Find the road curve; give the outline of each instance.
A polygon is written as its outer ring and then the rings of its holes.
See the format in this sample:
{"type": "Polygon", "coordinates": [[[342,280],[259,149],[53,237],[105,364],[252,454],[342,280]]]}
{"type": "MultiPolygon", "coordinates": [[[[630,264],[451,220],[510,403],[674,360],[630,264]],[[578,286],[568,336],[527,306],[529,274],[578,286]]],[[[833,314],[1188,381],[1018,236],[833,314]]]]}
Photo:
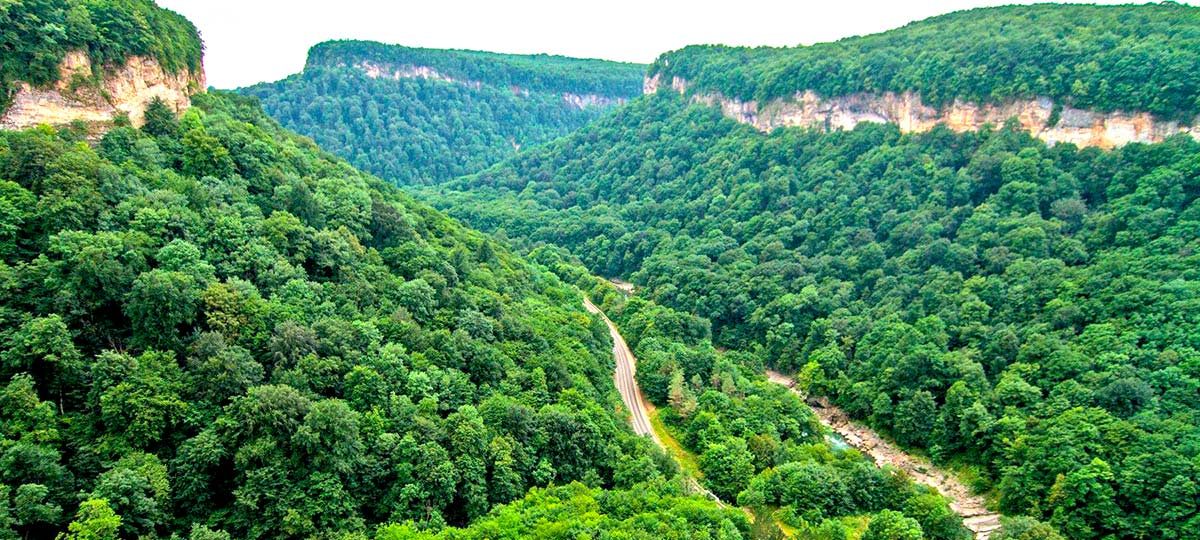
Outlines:
{"type": "MultiPolygon", "coordinates": [[[[589,312],[600,316],[607,326],[613,341],[613,353],[615,361],[614,380],[623,402],[630,413],[630,421],[634,432],[638,435],[648,437],[670,456],[670,451],[653,430],[644,399],[636,382],[636,359],[613,322],[585,296],[583,304],[589,312]]],[[[696,479],[685,473],[684,476],[687,489],[694,493],[702,494],[715,502],[719,507],[724,508],[725,504],[720,498],[699,483],[696,479]]]]}
{"type": "MultiPolygon", "coordinates": [[[[974,494],[954,476],[922,460],[915,458],[884,439],[867,427],[851,422],[848,415],[835,406],[811,407],[822,423],[843,437],[847,443],[869,456],[880,466],[890,465],[904,471],[914,480],[932,487],[949,500],[951,509],[962,517],[964,524],[974,535],[977,540],[988,540],[991,534],[1000,528],[999,515],[987,509],[983,498],[974,494]]],[[[767,376],[771,382],[783,385],[802,395],[792,378],[768,369],[767,376]]]]}
{"type": "Polygon", "coordinates": [[[635,380],[636,366],[636,359],[614,324],[601,310],[585,297],[584,306],[589,312],[599,315],[608,327],[613,343],[613,353],[615,361],[614,382],[627,409],[630,413],[630,420],[635,433],[642,436],[648,436],[660,447],[664,446],[653,430],[640,390],[635,380]]]}

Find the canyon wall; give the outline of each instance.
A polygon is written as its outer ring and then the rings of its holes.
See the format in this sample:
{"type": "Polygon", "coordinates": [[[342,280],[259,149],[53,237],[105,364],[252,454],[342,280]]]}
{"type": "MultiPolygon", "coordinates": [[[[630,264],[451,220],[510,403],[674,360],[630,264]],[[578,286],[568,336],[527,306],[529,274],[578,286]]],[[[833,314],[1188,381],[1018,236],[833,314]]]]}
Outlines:
{"type": "MultiPolygon", "coordinates": [[[[1056,105],[1048,98],[1012,101],[999,105],[970,103],[957,100],[949,106],[938,108],[925,105],[918,94],[912,92],[875,94],[861,93],[832,98],[823,98],[811,91],[801,91],[786,99],[776,99],[762,104],[725,97],[717,93],[692,93],[692,101],[720,107],[725,116],[765,131],[780,127],[814,127],[828,130],[851,129],[861,122],[894,123],[904,132],[924,132],[940,124],[958,132],[978,130],[986,124],[999,127],[1012,118],[1034,136],[1050,144],[1069,142],[1081,147],[1093,146],[1107,149],[1133,142],[1158,142],[1174,134],[1185,133],[1200,140],[1200,121],[1187,125],[1179,122],[1156,119],[1149,114],[1120,112],[1102,113],[1063,106],[1054,125],[1049,125],[1056,105]]],[[[660,74],[645,79],[643,90],[651,94],[664,86],[660,74]]],[[[675,76],[670,83],[671,90],[687,94],[689,82],[675,76]]]]}
{"type": "Polygon", "coordinates": [[[562,98],[567,105],[578,109],[584,109],[590,107],[606,107],[624,104],[627,100],[624,98],[616,98],[595,94],[585,94],[563,93],[562,98]]]}
{"type": "Polygon", "coordinates": [[[203,69],[196,73],[185,70],[173,74],[165,71],[154,58],[137,56],[131,57],[119,68],[104,70],[97,85],[90,59],[84,51],[68,52],[60,64],[60,76],[58,81],[47,87],[37,87],[19,82],[12,103],[0,118],[0,129],[22,129],[41,124],[62,125],[78,120],[91,124],[108,124],[117,114],[126,113],[134,126],[143,125],[146,105],[154,98],[160,98],[178,113],[190,106],[190,96],[205,89],[205,79],[203,69]]]}
{"type": "Polygon", "coordinates": [[[369,61],[362,61],[354,64],[354,67],[362,71],[370,78],[385,78],[395,80],[410,78],[417,78],[435,80],[444,82],[462,84],[478,90],[483,84],[475,81],[459,80],[443,74],[428,66],[394,66],[383,64],[379,64],[369,61]]]}
{"type": "MultiPolygon", "coordinates": [[[[464,85],[479,90],[484,84],[478,81],[456,79],[441,73],[432,67],[407,65],[403,66],[394,66],[376,63],[369,61],[361,61],[352,65],[371,78],[383,78],[397,80],[408,78],[420,78],[464,85]]],[[[616,98],[595,94],[578,94],[565,92],[560,95],[564,103],[569,107],[580,109],[596,106],[603,107],[623,104],[627,100],[623,98],[616,98]]],[[[530,95],[529,90],[516,86],[510,86],[509,89],[515,96],[526,97],[530,95]]]]}

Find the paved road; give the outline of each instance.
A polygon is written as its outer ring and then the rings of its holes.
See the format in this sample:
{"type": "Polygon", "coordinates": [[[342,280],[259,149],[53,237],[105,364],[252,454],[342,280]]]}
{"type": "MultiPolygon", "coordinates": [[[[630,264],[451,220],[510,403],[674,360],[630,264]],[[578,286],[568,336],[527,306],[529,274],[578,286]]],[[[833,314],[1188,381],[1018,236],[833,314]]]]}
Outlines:
{"type": "MultiPolygon", "coordinates": [[[[650,422],[646,404],[635,379],[636,367],[636,359],[620,334],[614,323],[585,296],[584,305],[589,312],[599,315],[607,325],[613,342],[613,353],[615,361],[614,381],[626,407],[630,412],[630,421],[634,431],[637,435],[650,437],[654,443],[670,455],[669,451],[654,431],[650,422]]],[[[690,475],[684,474],[687,488],[694,493],[702,494],[715,502],[720,507],[725,508],[724,502],[690,475]]]]}
{"type": "MultiPolygon", "coordinates": [[[[974,533],[976,540],[987,540],[999,527],[999,514],[987,510],[984,499],[974,494],[953,475],[912,456],[882,438],[872,430],[862,425],[851,422],[848,415],[835,406],[813,406],[813,410],[821,421],[844,438],[846,442],[872,458],[879,466],[890,465],[904,471],[916,481],[930,486],[949,499],[951,509],[963,518],[965,526],[974,533]]],[[[799,395],[792,378],[777,372],[767,370],[769,381],[792,388],[799,395]]]]}
{"type": "Polygon", "coordinates": [[[614,381],[626,407],[630,412],[630,419],[634,432],[639,435],[650,437],[658,446],[663,447],[662,442],[658,438],[653,429],[639,388],[635,380],[636,366],[636,360],[626,343],[615,326],[602,311],[585,297],[584,306],[590,312],[599,315],[607,325],[613,342],[613,353],[616,365],[614,373],[614,381]]]}

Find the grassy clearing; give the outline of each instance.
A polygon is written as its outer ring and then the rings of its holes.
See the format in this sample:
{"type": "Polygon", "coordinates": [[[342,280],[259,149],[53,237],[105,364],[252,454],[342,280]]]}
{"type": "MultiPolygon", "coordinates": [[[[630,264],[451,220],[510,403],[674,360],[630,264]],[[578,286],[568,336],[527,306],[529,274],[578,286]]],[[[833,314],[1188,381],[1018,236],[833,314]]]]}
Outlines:
{"type": "Polygon", "coordinates": [[[647,411],[652,428],[671,456],[678,463],[685,474],[699,481],[703,478],[696,456],[684,448],[668,429],[659,416],[657,408],[647,404],[647,411]]]}

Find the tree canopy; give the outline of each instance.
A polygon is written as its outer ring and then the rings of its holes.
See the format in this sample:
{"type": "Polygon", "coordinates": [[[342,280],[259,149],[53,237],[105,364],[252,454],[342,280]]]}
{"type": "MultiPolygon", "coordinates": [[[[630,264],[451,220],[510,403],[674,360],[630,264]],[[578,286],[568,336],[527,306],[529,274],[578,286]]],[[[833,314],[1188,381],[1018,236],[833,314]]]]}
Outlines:
{"type": "MultiPolygon", "coordinates": [[[[50,537],[58,530],[69,538],[164,537],[191,530],[191,538],[287,538],[371,533],[379,525],[396,522],[436,535],[443,527],[476,523],[498,505],[522,499],[530,487],[579,483],[580,497],[617,498],[636,484],[659,495],[638,512],[702,529],[742,531],[742,523],[705,500],[684,495],[673,465],[619,417],[609,337],[600,321],[583,311],[579,292],[539,266],[326,153],[267,118],[252,98],[213,92],[194,97],[195,106],[178,119],[154,103],[144,128],[114,127],[93,148],[70,128],[0,132],[0,505],[0,537],[50,537]]],[[[642,520],[624,526],[641,531],[642,520]]]]}
{"type": "Polygon", "coordinates": [[[808,89],[828,98],[860,92],[917,91],[928,105],[942,106],[958,99],[984,104],[1045,96],[1059,104],[1102,111],[1149,112],[1164,118],[1193,122],[1200,111],[1200,26],[1200,8],[1171,2],[1157,4],[1108,6],[1047,4],[972,9],[929,18],[887,32],[798,47],[738,47],[696,45],[663,54],[650,68],[651,74],[687,79],[695,91],[717,92],[744,100],[786,98],[808,89]]]}
{"type": "MultiPolygon", "coordinates": [[[[801,375],[802,390],[830,397],[845,410],[909,446],[972,469],[979,488],[996,491],[1002,511],[1048,520],[1070,538],[1136,538],[1148,534],[1182,538],[1200,522],[1194,486],[1200,481],[1195,440],[1200,424],[1199,239],[1200,143],[1182,135],[1154,145],[1134,144],[1109,152],[1064,144],[1048,147],[1013,126],[960,135],[945,129],[905,135],[892,125],[865,125],[844,133],[782,128],[766,135],[670,92],[635,101],[578,132],[482,172],[417,193],[468,223],[530,248],[546,243],[566,247],[595,273],[632,279],[646,299],[701,319],[679,326],[700,337],[711,330],[713,344],[753,356],[740,365],[766,364],[801,375]]],[[[633,334],[643,366],[637,371],[649,399],[685,405],[696,424],[704,416],[711,354],[690,357],[633,334]]],[[[718,415],[732,403],[713,401],[722,435],[738,422],[718,415]]]]}

